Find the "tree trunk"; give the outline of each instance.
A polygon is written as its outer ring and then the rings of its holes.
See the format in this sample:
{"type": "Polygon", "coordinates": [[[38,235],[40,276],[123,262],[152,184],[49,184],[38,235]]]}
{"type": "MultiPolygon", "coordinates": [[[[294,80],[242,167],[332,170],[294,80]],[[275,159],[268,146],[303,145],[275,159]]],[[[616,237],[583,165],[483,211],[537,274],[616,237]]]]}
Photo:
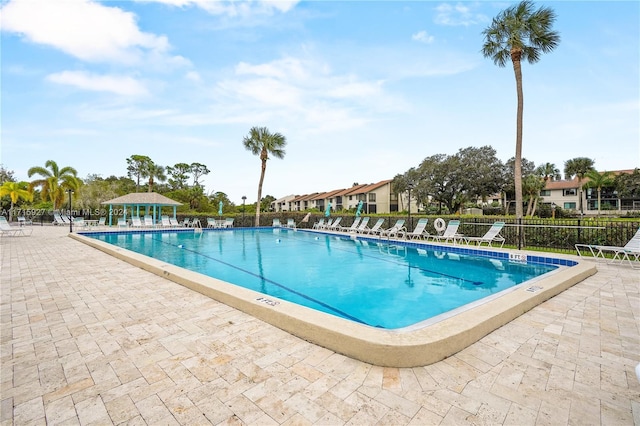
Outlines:
{"type": "Polygon", "coordinates": [[[522,79],[521,64],[520,60],[521,56],[521,51],[512,51],[511,53],[516,82],[517,96],[517,114],[516,137],[516,148],[514,166],[514,182],[515,186],[516,218],[523,218],[523,205],[522,182],[522,149],[523,117],[523,98],[522,79]]]}
{"type": "Polygon", "coordinates": [[[256,206],[256,213],[255,226],[258,227],[260,222],[260,215],[261,199],[262,189],[266,168],[266,159],[262,160],[261,173],[259,182],[257,199],[256,206]]]}

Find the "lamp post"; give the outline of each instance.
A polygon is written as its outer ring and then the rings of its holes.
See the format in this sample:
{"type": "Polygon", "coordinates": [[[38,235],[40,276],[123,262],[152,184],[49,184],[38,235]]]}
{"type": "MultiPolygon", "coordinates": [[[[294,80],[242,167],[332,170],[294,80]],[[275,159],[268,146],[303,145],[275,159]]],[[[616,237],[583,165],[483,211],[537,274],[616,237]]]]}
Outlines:
{"type": "Polygon", "coordinates": [[[74,232],[73,231],[72,224],[73,224],[72,211],[71,212],[72,205],[71,201],[73,192],[72,189],[68,189],[67,192],[68,192],[69,202],[69,219],[70,233],[74,232]]]}
{"type": "Polygon", "coordinates": [[[411,222],[411,190],[414,186],[414,182],[409,182],[407,186],[408,186],[408,228],[406,229],[411,229],[413,228],[411,222]]]}
{"type": "Polygon", "coordinates": [[[245,216],[245,202],[247,197],[246,196],[242,196],[243,207],[242,212],[242,225],[244,228],[245,216]]]}

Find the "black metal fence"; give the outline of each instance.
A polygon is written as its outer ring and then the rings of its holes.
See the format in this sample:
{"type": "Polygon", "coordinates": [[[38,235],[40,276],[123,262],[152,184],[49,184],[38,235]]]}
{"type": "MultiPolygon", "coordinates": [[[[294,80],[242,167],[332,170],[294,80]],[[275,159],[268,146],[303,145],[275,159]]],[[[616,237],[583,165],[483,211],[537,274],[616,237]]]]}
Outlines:
{"type": "MultiPolygon", "coordinates": [[[[426,216],[375,215],[370,222],[371,226],[379,218],[385,218],[383,228],[390,228],[398,219],[403,219],[407,230],[412,231],[420,218],[428,218],[427,232],[437,234],[434,225],[435,219],[440,217],[447,222],[453,218],[461,221],[458,232],[467,236],[482,236],[495,221],[505,221],[505,226],[500,234],[506,239],[505,247],[528,249],[542,251],[560,251],[575,254],[575,244],[596,244],[612,246],[624,246],[634,235],[640,227],[640,220],[617,220],[592,218],[572,219],[523,219],[519,221],[512,217],[487,216],[426,216]]],[[[313,213],[308,216],[303,212],[283,212],[279,213],[261,213],[259,226],[272,226],[274,217],[279,219],[282,224],[286,224],[289,218],[293,218],[298,228],[312,228],[315,223],[326,216],[321,213],[313,213]]],[[[223,217],[234,217],[234,227],[255,227],[255,214],[230,214],[223,217]]],[[[28,215],[35,225],[51,225],[53,221],[53,212],[39,211],[38,214],[28,215]]],[[[349,227],[355,219],[354,215],[333,214],[332,218],[342,216],[341,226],[349,227]]],[[[206,219],[212,214],[194,215],[186,215],[178,214],[178,218],[181,222],[186,217],[199,218],[201,223],[206,227],[206,219]]],[[[85,219],[98,219],[98,217],[85,216],[85,219]]]]}

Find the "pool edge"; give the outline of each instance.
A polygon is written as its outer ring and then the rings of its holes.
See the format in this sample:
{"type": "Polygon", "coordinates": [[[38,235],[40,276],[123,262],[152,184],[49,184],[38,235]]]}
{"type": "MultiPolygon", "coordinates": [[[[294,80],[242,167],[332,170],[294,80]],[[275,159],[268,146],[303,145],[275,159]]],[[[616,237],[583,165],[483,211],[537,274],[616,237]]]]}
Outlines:
{"type": "Polygon", "coordinates": [[[538,305],[597,272],[595,263],[563,255],[553,256],[575,260],[577,264],[557,271],[536,281],[534,291],[529,287],[520,287],[497,298],[438,322],[415,330],[401,331],[379,329],[359,324],[331,315],[275,298],[188,270],[79,234],[68,234],[74,239],[140,268],[177,283],[251,315],[307,341],[370,364],[388,367],[414,367],[432,364],[456,353],[538,305]]]}

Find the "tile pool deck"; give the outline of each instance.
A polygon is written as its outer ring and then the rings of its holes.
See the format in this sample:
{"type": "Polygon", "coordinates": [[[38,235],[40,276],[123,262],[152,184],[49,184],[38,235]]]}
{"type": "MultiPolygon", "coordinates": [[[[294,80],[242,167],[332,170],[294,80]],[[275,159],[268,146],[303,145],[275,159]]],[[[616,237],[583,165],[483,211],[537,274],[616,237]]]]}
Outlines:
{"type": "Polygon", "coordinates": [[[149,424],[364,425],[510,424],[640,425],[640,385],[633,371],[640,358],[640,272],[625,266],[598,265],[598,273],[528,312],[451,357],[426,367],[404,368],[378,367],[354,360],[302,340],[239,311],[68,238],[68,228],[35,225],[32,237],[0,237],[1,265],[0,425],[75,424],[149,424]]]}

